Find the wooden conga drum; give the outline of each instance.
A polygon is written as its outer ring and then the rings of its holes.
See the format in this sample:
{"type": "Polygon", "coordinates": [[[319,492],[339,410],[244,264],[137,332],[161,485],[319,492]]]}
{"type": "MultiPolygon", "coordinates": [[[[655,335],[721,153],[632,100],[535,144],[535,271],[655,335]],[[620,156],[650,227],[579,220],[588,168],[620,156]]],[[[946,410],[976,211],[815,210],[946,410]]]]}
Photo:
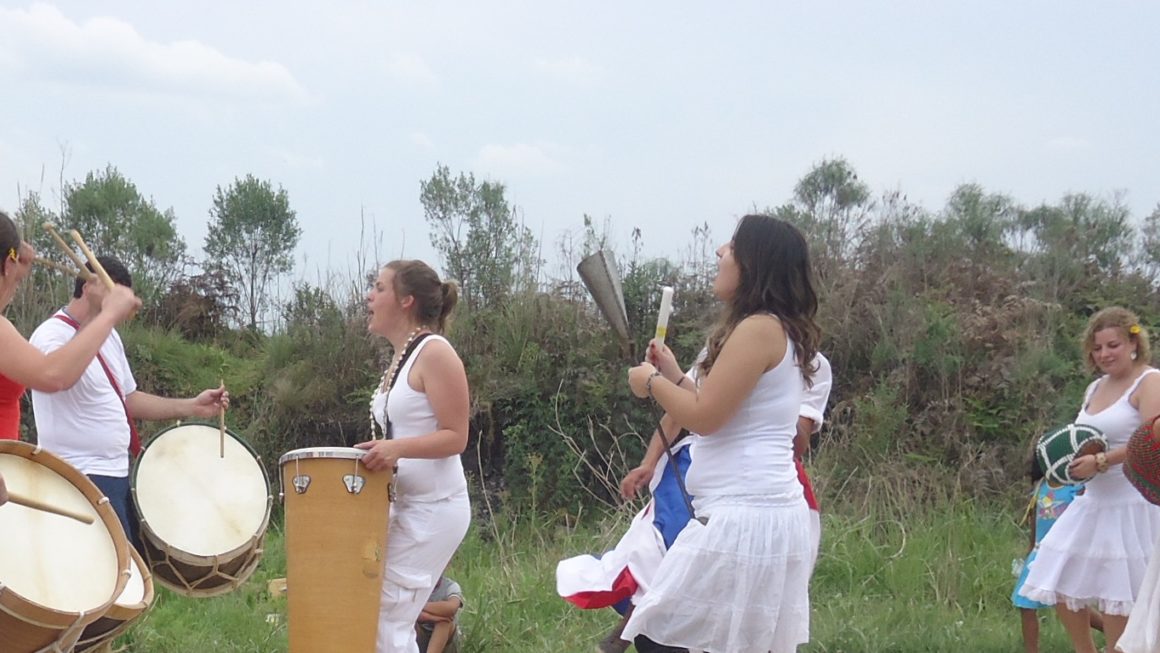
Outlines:
{"type": "Polygon", "coordinates": [[[290,653],[318,653],[324,651],[349,651],[353,653],[372,653],[375,648],[384,569],[392,473],[368,471],[361,463],[364,451],[352,448],[309,448],[291,451],[279,459],[285,514],[289,637],[290,653]]]}
{"type": "Polygon", "coordinates": [[[93,519],[92,524],[10,503],[0,507],[0,649],[3,653],[70,652],[84,628],[105,614],[129,582],[130,547],[117,516],[106,498],[89,479],[63,460],[30,444],[16,441],[0,441],[0,471],[9,490],[93,519]]]}

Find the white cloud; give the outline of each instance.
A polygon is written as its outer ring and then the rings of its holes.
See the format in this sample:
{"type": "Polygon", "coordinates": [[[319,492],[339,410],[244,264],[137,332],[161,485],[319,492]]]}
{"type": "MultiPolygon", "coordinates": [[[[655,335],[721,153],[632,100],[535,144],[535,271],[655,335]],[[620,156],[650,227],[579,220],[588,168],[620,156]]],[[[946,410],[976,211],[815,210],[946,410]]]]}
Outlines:
{"type": "Polygon", "coordinates": [[[476,157],[475,168],[501,176],[517,176],[540,175],[552,173],[560,168],[560,162],[548,151],[558,149],[550,144],[527,144],[520,143],[508,145],[490,144],[484,146],[476,157]]]}
{"type": "Polygon", "coordinates": [[[129,23],[113,17],[98,17],[79,23],[68,18],[53,6],[38,2],[25,9],[0,9],[0,75],[7,71],[36,81],[73,86],[85,86],[118,92],[271,101],[305,101],[309,95],[284,65],[268,61],[252,62],[230,57],[199,41],[187,40],[163,43],[148,40],[129,23]]]}
{"type": "Polygon", "coordinates": [[[430,150],[435,148],[434,141],[426,134],[422,132],[414,132],[410,134],[410,139],[413,144],[424,150],[430,150]]]}
{"type": "Polygon", "coordinates": [[[574,56],[561,59],[536,59],[533,63],[534,68],[539,72],[549,77],[572,84],[581,85],[589,85],[599,81],[602,73],[601,69],[582,57],[574,56]]]}
{"type": "Polygon", "coordinates": [[[392,55],[386,63],[386,69],[389,75],[398,80],[428,87],[438,86],[439,78],[422,57],[414,54],[401,53],[392,55]]]}

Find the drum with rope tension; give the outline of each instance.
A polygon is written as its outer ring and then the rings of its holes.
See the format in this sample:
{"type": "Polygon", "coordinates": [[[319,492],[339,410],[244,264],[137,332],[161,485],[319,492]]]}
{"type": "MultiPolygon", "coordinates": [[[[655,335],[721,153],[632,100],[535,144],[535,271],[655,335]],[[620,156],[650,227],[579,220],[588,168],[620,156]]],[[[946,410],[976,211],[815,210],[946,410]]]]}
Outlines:
{"type": "Polygon", "coordinates": [[[1069,467],[1073,460],[1079,456],[1096,454],[1107,450],[1107,441],[1102,431],[1092,426],[1081,424],[1069,424],[1043,434],[1038,440],[1035,451],[1036,457],[1047,480],[1057,484],[1076,484],[1085,480],[1072,477],[1069,467]]]}
{"type": "Polygon", "coordinates": [[[236,589],[256,570],[261,558],[273,500],[264,468],[255,451],[239,437],[227,429],[222,446],[218,426],[186,423],[161,431],[148,442],[133,471],[132,494],[140,516],[142,547],[154,581],[188,597],[216,597],[236,589]]]}
{"type": "Polygon", "coordinates": [[[129,582],[130,546],[116,514],[108,500],[88,478],[60,458],[33,445],[17,441],[0,441],[0,471],[10,492],[36,497],[41,502],[92,519],[90,523],[10,503],[0,506],[0,650],[4,653],[69,653],[86,626],[103,616],[129,582]]]}

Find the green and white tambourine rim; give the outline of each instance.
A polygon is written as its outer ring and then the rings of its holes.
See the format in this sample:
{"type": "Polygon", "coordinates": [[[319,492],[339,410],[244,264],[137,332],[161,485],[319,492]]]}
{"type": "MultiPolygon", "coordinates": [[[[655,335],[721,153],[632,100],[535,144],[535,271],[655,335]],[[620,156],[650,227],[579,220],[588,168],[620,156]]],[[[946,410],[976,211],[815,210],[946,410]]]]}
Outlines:
{"type": "Polygon", "coordinates": [[[1082,446],[1091,441],[1103,442],[1106,450],[1106,438],[1100,430],[1092,426],[1077,424],[1070,424],[1044,434],[1039,440],[1036,447],[1036,455],[1042,467],[1045,477],[1049,480],[1057,483],[1072,484],[1080,481],[1071,477],[1068,467],[1082,446]]]}

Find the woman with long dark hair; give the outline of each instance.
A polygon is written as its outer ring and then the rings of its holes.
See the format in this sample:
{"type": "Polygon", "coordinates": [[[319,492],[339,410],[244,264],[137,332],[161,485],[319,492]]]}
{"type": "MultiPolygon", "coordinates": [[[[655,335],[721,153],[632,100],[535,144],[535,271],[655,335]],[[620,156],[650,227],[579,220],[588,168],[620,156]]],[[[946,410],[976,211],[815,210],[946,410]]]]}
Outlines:
{"type": "Polygon", "coordinates": [[[793,444],[803,393],[811,382],[821,332],[815,322],[817,299],[812,286],[808,248],[802,234],[787,222],[764,215],[748,215],[740,220],[732,240],[718,249],[718,272],[713,291],[724,304],[720,320],[710,334],[696,385],[681,383],[682,369],[666,348],[653,348],[655,365],[646,362],[629,370],[629,385],[636,396],[653,398],[680,425],[695,433],[686,484],[697,515],[677,538],[656,573],[657,580],[637,605],[624,633],[641,651],[683,649],[728,653],[757,652],[790,653],[809,639],[808,583],[811,569],[810,528],[807,505],[794,467],[793,444]]]}

